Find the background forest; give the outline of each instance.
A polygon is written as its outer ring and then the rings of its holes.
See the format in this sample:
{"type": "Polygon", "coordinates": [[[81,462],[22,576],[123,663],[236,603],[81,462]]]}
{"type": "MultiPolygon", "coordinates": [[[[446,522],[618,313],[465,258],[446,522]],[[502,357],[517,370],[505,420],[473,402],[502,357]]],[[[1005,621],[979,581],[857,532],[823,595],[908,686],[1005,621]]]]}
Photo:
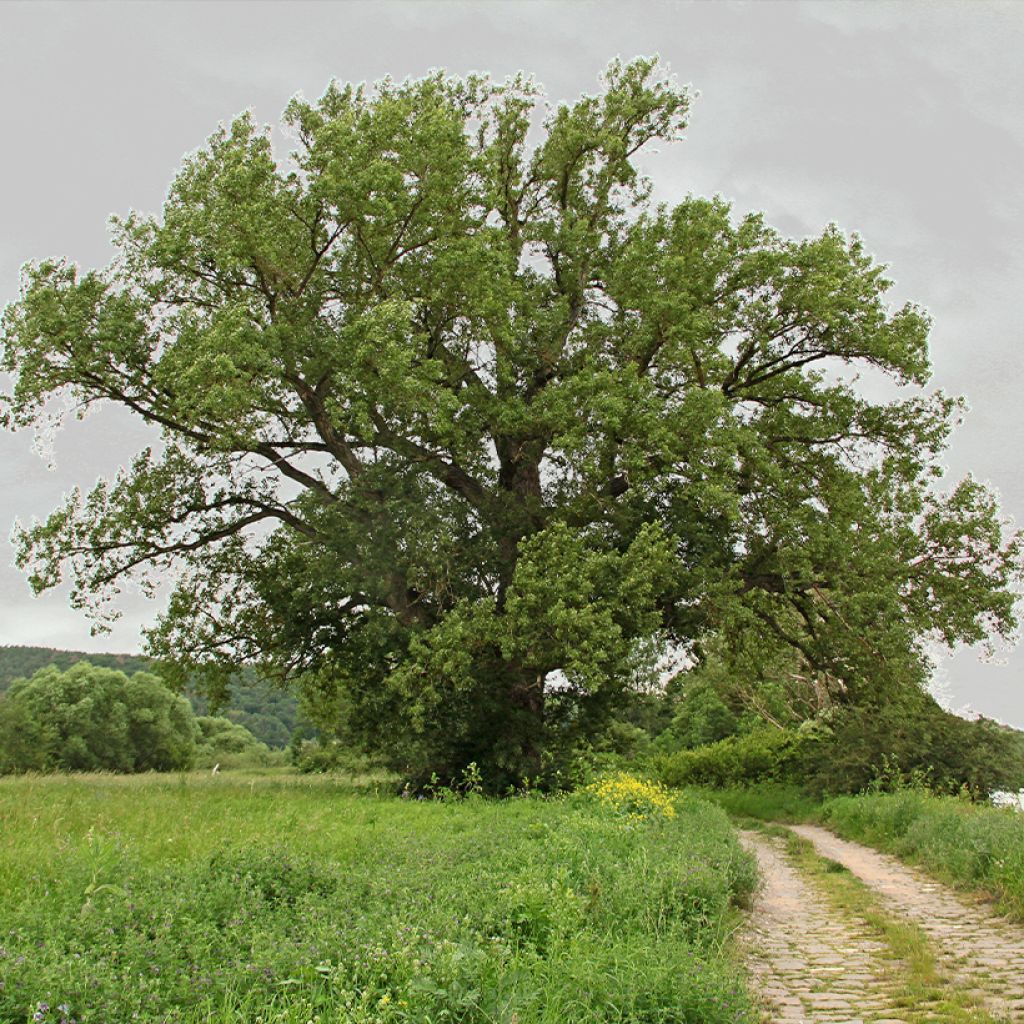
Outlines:
{"type": "MultiPolygon", "coordinates": [[[[295,732],[299,721],[298,704],[294,695],[259,680],[251,670],[244,670],[232,685],[227,703],[216,708],[217,714],[245,728],[269,748],[285,748],[295,732]]],[[[30,678],[37,670],[53,665],[64,671],[80,661],[86,661],[95,666],[118,670],[130,675],[140,671],[149,672],[153,670],[153,659],[140,655],[89,653],[38,647],[9,645],[0,647],[0,694],[4,693],[16,678],[30,678]]],[[[209,715],[211,710],[208,699],[194,690],[185,691],[196,715],[209,715]]]]}

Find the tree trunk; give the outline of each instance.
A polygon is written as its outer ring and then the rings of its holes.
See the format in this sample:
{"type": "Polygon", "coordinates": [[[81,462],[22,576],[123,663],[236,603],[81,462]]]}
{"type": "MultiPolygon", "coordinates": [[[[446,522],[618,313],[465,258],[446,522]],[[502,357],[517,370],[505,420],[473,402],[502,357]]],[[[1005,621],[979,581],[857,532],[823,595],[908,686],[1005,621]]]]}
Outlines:
{"type": "Polygon", "coordinates": [[[517,726],[509,738],[516,742],[520,751],[520,774],[522,778],[537,779],[543,770],[544,736],[545,727],[544,718],[545,703],[544,698],[544,684],[545,674],[513,664],[509,666],[509,685],[508,694],[514,720],[508,724],[517,726]]]}

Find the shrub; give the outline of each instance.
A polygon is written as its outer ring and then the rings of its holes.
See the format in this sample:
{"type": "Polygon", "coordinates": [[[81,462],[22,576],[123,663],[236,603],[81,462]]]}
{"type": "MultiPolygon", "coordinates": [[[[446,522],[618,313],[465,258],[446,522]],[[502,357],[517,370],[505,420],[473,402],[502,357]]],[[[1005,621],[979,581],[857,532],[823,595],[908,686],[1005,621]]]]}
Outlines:
{"type": "Polygon", "coordinates": [[[647,781],[625,772],[618,772],[607,776],[587,786],[584,791],[616,815],[632,822],[673,819],[676,815],[673,797],[663,785],[647,781]]]}
{"type": "Polygon", "coordinates": [[[728,737],[715,743],[689,750],[683,750],[654,758],[653,766],[660,781],[670,786],[702,785],[719,787],[756,782],[785,782],[799,778],[810,747],[818,740],[794,730],[763,729],[749,734],[728,737]]]}
{"type": "Polygon", "coordinates": [[[372,762],[365,755],[338,741],[317,739],[319,740],[303,740],[289,750],[290,759],[300,772],[307,774],[338,773],[360,774],[373,770],[372,762]]]}
{"type": "Polygon", "coordinates": [[[888,704],[849,705],[833,708],[827,715],[790,729],[763,728],[699,747],[656,756],[652,762],[658,778],[667,785],[724,787],[768,783],[800,784],[811,795],[854,793],[867,789],[894,790],[915,782],[937,792],[954,793],[965,791],[980,799],[995,790],[1016,790],[1024,786],[1024,749],[1021,734],[986,720],[968,721],[945,711],[925,694],[914,693],[888,704]]]}
{"type": "Polygon", "coordinates": [[[224,767],[261,767],[269,763],[270,749],[243,726],[224,717],[201,716],[196,720],[201,734],[196,756],[197,767],[212,767],[215,763],[224,767]]]}
{"type": "Polygon", "coordinates": [[[665,753],[681,749],[690,749],[711,744],[741,732],[740,719],[725,702],[714,686],[704,684],[693,686],[680,703],[668,727],[657,737],[656,746],[665,753]]]}
{"type": "Polygon", "coordinates": [[[926,694],[914,694],[892,703],[842,707],[831,717],[829,733],[816,750],[817,755],[804,765],[804,782],[817,793],[854,793],[868,788],[899,789],[914,778],[938,792],[955,793],[965,789],[982,799],[997,788],[1015,790],[1024,785],[1024,762],[1017,733],[986,720],[969,721],[947,712],[926,694]]]}

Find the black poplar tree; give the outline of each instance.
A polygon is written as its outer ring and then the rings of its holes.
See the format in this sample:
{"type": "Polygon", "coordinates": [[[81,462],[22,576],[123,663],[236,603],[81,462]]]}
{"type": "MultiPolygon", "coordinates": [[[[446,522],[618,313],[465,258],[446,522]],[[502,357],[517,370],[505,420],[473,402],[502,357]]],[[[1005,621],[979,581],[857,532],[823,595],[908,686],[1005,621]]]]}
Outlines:
{"type": "Polygon", "coordinates": [[[735,218],[723,200],[688,197],[671,207],[653,205],[634,159],[648,144],[681,138],[690,98],[647,59],[608,67],[601,93],[549,111],[535,135],[539,91],[530,80],[429,78],[368,88],[333,83],[317,104],[294,99],[283,118],[296,143],[289,160],[275,159],[268,131],[242,115],[183,163],[159,218],[133,214],[114,222],[118,256],[105,270],[83,273],[63,259],[26,267],[21,297],[4,313],[2,366],[15,382],[2,407],[8,427],[33,424],[56,395],[83,407],[110,400],[162,429],[161,443],[20,535],[19,559],[38,590],[71,576],[74,601],[104,615],[121,582],[173,571],[178,585],[149,642],[156,653],[213,672],[248,660],[300,681],[309,695],[416,778],[477,762],[495,787],[538,774],[552,745],[588,732],[665,643],[700,657],[710,648],[751,680],[785,673],[822,703],[888,693],[924,680],[926,641],[975,642],[1012,631],[1018,539],[1006,536],[992,495],[968,478],[943,495],[933,486],[957,402],[922,391],[929,375],[926,316],[915,307],[888,308],[884,270],[837,228],[798,242],[782,238],[755,215],[735,218]],[[869,402],[844,371],[866,365],[913,389],[910,397],[869,402]]]}

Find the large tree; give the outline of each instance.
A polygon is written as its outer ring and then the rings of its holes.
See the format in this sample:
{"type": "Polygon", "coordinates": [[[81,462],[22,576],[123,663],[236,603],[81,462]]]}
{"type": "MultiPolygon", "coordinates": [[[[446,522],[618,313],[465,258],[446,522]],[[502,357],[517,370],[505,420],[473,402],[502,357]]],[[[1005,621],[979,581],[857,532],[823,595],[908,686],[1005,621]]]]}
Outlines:
{"type": "Polygon", "coordinates": [[[969,478],[944,495],[933,485],[958,402],[926,391],[928,318],[916,307],[889,308],[885,270],[835,227],[799,242],[782,238],[757,215],[734,217],[724,200],[687,197],[674,206],[654,205],[635,159],[647,145],[681,138],[690,96],[647,59],[608,68],[600,94],[538,114],[542,96],[531,80],[430,78],[368,87],[332,84],[318,103],[294,99],[283,116],[296,148],[279,160],[268,129],[242,115],[183,163],[159,218],[134,213],[113,223],[117,256],[107,269],[83,273],[65,259],[27,266],[20,299],[5,310],[2,367],[13,376],[3,415],[12,428],[37,422],[61,398],[77,409],[112,401],[160,428],[162,442],[21,534],[19,559],[37,590],[73,579],[73,601],[104,616],[122,581],[174,575],[177,585],[149,643],[157,654],[213,671],[245,661],[302,681],[308,695],[413,775],[448,774],[475,760],[495,786],[538,773],[551,746],[588,732],[665,643],[699,658],[710,644],[750,679],[783,674],[826,703],[922,682],[928,641],[975,642],[1011,631],[1019,543],[1003,529],[993,496],[969,478]],[[868,401],[854,385],[858,366],[905,386],[886,402],[868,401]]]}

